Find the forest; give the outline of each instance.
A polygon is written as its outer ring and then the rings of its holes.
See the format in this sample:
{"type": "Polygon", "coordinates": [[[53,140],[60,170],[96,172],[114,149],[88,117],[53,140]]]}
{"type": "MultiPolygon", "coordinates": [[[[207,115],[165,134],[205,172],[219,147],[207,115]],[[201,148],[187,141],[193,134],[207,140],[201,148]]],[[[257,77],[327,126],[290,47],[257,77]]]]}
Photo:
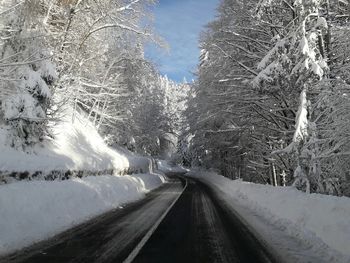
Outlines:
{"type": "Polygon", "coordinates": [[[251,1],[223,0],[219,6],[217,19],[209,24],[202,34],[200,44],[202,50],[197,74],[198,79],[194,82],[186,113],[189,125],[186,138],[190,138],[188,155],[192,162],[219,170],[221,174],[231,178],[241,178],[245,180],[276,185],[293,185],[304,191],[338,195],[349,194],[349,94],[350,30],[349,17],[350,7],[348,1],[339,0],[301,0],[251,1]]]}
{"type": "Polygon", "coordinates": [[[2,0],[0,18],[1,27],[0,58],[1,124],[6,130],[7,145],[30,154],[34,146],[54,137],[52,129],[61,119],[67,109],[83,112],[95,126],[108,145],[119,145],[137,153],[155,156],[171,157],[174,163],[214,169],[226,177],[273,185],[293,185],[304,191],[338,195],[349,194],[349,95],[349,31],[349,3],[344,0],[260,0],[222,0],[218,8],[216,18],[205,27],[200,38],[201,52],[195,79],[188,83],[177,83],[160,74],[155,64],[144,57],[144,48],[150,41],[166,49],[166,43],[154,30],[152,24],[152,7],[157,1],[65,0],[2,0]]]}
{"type": "Polygon", "coordinates": [[[350,263],[350,0],[0,0],[0,262],[159,262],[176,263],[282,262],[350,263]],[[162,61],[163,53],[170,57],[162,61]],[[186,74],[188,64],[193,68],[186,74]]]}
{"type": "Polygon", "coordinates": [[[164,46],[163,41],[152,31],[150,7],[155,1],[78,1],[74,0],[46,1],[31,0],[23,1],[2,0],[0,22],[2,27],[0,48],[1,54],[0,66],[1,112],[1,122],[10,130],[8,143],[13,147],[29,152],[31,147],[51,136],[50,128],[62,119],[62,113],[68,107],[85,112],[109,145],[116,143],[138,153],[153,155],[163,154],[169,143],[178,132],[180,115],[176,110],[188,91],[180,85],[159,74],[152,62],[144,58],[144,45],[149,42],[164,46]]]}

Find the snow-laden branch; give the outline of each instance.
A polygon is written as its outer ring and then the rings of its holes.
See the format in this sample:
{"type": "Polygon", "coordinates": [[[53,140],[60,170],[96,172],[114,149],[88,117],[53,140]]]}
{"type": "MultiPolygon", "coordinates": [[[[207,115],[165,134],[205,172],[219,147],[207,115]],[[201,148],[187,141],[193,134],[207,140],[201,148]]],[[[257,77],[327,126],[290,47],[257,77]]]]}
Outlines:
{"type": "Polygon", "coordinates": [[[259,74],[241,62],[237,60],[233,57],[230,55],[220,47],[218,45],[214,44],[211,45],[215,47],[216,47],[225,55],[231,59],[244,69],[252,74],[256,76],[259,74]]]}
{"type": "Polygon", "coordinates": [[[106,24],[104,25],[99,27],[89,32],[83,39],[79,46],[81,47],[88,38],[93,34],[104,29],[111,28],[119,28],[125,30],[130,31],[136,34],[141,35],[147,36],[151,36],[151,34],[144,32],[128,26],[120,24],[106,24]]]}
{"type": "Polygon", "coordinates": [[[240,131],[243,129],[239,127],[235,127],[237,128],[228,129],[218,130],[206,130],[203,132],[208,133],[227,133],[240,131]]]}
{"type": "Polygon", "coordinates": [[[47,57],[45,57],[43,58],[30,61],[22,62],[16,62],[12,63],[0,64],[0,68],[9,67],[13,67],[22,66],[35,63],[47,60],[53,57],[51,56],[47,57]]]}
{"type": "Polygon", "coordinates": [[[300,95],[300,102],[296,120],[296,128],[295,133],[293,137],[293,142],[297,142],[304,139],[307,134],[307,127],[308,121],[307,116],[308,112],[307,111],[307,107],[308,103],[305,89],[304,88],[300,95]]]}
{"type": "Polygon", "coordinates": [[[133,10],[131,7],[141,1],[142,0],[135,0],[130,3],[124,6],[119,8],[115,11],[120,12],[127,10],[133,10]]]}
{"type": "Polygon", "coordinates": [[[244,52],[252,58],[256,58],[261,59],[261,57],[255,53],[252,52],[247,49],[241,45],[240,45],[233,43],[230,42],[226,40],[222,41],[222,42],[227,44],[228,45],[235,47],[244,52]]]}
{"type": "Polygon", "coordinates": [[[1,13],[0,11],[0,16],[1,16],[11,11],[17,7],[24,3],[24,1],[20,1],[20,2],[3,11],[1,13]]]}

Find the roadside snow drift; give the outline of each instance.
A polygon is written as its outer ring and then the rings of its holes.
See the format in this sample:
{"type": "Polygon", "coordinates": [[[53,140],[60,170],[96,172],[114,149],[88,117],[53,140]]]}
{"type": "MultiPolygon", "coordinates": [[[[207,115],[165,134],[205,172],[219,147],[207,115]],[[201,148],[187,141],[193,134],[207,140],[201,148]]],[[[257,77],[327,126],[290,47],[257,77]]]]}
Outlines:
{"type": "Polygon", "coordinates": [[[0,186],[0,254],[8,253],[20,248],[27,246],[35,242],[46,239],[83,222],[93,217],[118,207],[121,205],[144,197],[147,192],[161,185],[166,180],[161,174],[139,174],[130,176],[94,176],[64,181],[45,181],[19,182],[0,186]]]}
{"type": "Polygon", "coordinates": [[[226,200],[231,203],[233,207],[237,204],[246,207],[252,212],[271,224],[281,229],[289,235],[294,236],[300,239],[309,239],[309,246],[319,246],[320,251],[328,246],[341,253],[334,258],[339,256],[341,260],[336,262],[350,262],[350,199],[346,197],[339,197],[316,194],[306,194],[291,187],[276,187],[245,182],[238,180],[233,181],[222,176],[212,173],[200,171],[191,171],[188,176],[197,178],[206,183],[213,186],[217,190],[221,192],[226,200]],[[322,244],[315,244],[320,238],[327,246],[322,246],[322,244]],[[345,255],[344,259],[341,254],[345,255]]]}

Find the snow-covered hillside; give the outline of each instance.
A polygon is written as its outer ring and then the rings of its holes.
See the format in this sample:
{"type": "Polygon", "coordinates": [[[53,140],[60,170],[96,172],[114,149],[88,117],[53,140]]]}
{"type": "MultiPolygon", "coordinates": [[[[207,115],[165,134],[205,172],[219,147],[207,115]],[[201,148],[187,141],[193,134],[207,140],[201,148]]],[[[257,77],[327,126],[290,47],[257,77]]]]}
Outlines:
{"type": "Polygon", "coordinates": [[[152,171],[152,159],[138,156],[124,149],[116,150],[107,146],[91,122],[81,114],[75,113],[73,117],[73,111],[67,109],[64,116],[60,122],[51,129],[55,138],[33,148],[32,152],[28,153],[10,147],[7,142],[7,130],[6,126],[0,126],[0,169],[1,173],[22,172],[28,171],[30,173],[38,171],[45,173],[52,171],[90,171],[88,172],[112,170],[116,174],[126,173],[128,171],[146,173],[152,171]]]}
{"type": "Polygon", "coordinates": [[[233,181],[215,173],[197,170],[193,170],[187,175],[197,178],[202,181],[213,187],[218,194],[250,224],[264,236],[268,239],[272,240],[279,251],[287,251],[294,254],[291,259],[298,253],[304,261],[303,255],[311,254],[315,254],[322,258],[327,262],[350,262],[350,205],[349,198],[345,197],[339,197],[316,194],[307,194],[292,187],[275,187],[268,185],[264,185],[245,182],[238,180],[233,181]],[[293,246],[290,240],[286,242],[280,237],[278,232],[282,233],[283,237],[288,236],[294,239],[301,247],[306,248],[306,251],[293,251],[293,246]],[[273,231],[274,227],[277,231],[273,231]]]}
{"type": "Polygon", "coordinates": [[[81,114],[76,114],[72,123],[72,111],[68,111],[63,121],[53,127],[54,138],[33,149],[29,154],[6,145],[6,128],[2,125],[0,137],[0,172],[28,171],[29,173],[41,171],[45,174],[51,171],[62,171],[73,170],[99,172],[100,176],[91,176],[62,181],[46,181],[42,180],[26,181],[7,180],[8,184],[0,185],[0,254],[7,253],[47,238],[105,212],[127,203],[144,197],[147,192],[158,187],[165,182],[165,178],[160,171],[155,170],[153,166],[154,161],[150,158],[139,156],[121,148],[117,150],[108,147],[92,124],[81,114]],[[108,170],[114,173],[108,175],[100,174],[108,170]],[[132,171],[133,175],[124,175],[132,171]]]}

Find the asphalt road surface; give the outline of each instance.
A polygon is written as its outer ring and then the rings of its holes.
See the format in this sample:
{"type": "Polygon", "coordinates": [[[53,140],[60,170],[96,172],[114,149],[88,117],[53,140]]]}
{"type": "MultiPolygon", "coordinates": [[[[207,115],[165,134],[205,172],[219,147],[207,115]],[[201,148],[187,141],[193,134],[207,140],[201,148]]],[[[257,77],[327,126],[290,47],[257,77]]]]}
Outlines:
{"type": "Polygon", "coordinates": [[[213,192],[204,185],[193,180],[187,180],[188,184],[186,189],[180,198],[136,257],[133,262],[138,263],[153,262],[151,263],[164,262],[170,263],[181,262],[211,263],[218,262],[249,262],[253,263],[266,262],[277,262],[267,249],[250,233],[245,225],[232,213],[222,205],[213,192]]]}
{"type": "Polygon", "coordinates": [[[143,262],[155,263],[190,262],[206,263],[223,262],[277,262],[272,255],[255,237],[239,219],[225,207],[219,199],[206,186],[191,179],[175,179],[147,195],[145,199],[108,213],[63,233],[50,240],[35,245],[0,260],[0,262],[33,262],[37,263],[64,262],[112,262],[116,263],[143,262]]]}

